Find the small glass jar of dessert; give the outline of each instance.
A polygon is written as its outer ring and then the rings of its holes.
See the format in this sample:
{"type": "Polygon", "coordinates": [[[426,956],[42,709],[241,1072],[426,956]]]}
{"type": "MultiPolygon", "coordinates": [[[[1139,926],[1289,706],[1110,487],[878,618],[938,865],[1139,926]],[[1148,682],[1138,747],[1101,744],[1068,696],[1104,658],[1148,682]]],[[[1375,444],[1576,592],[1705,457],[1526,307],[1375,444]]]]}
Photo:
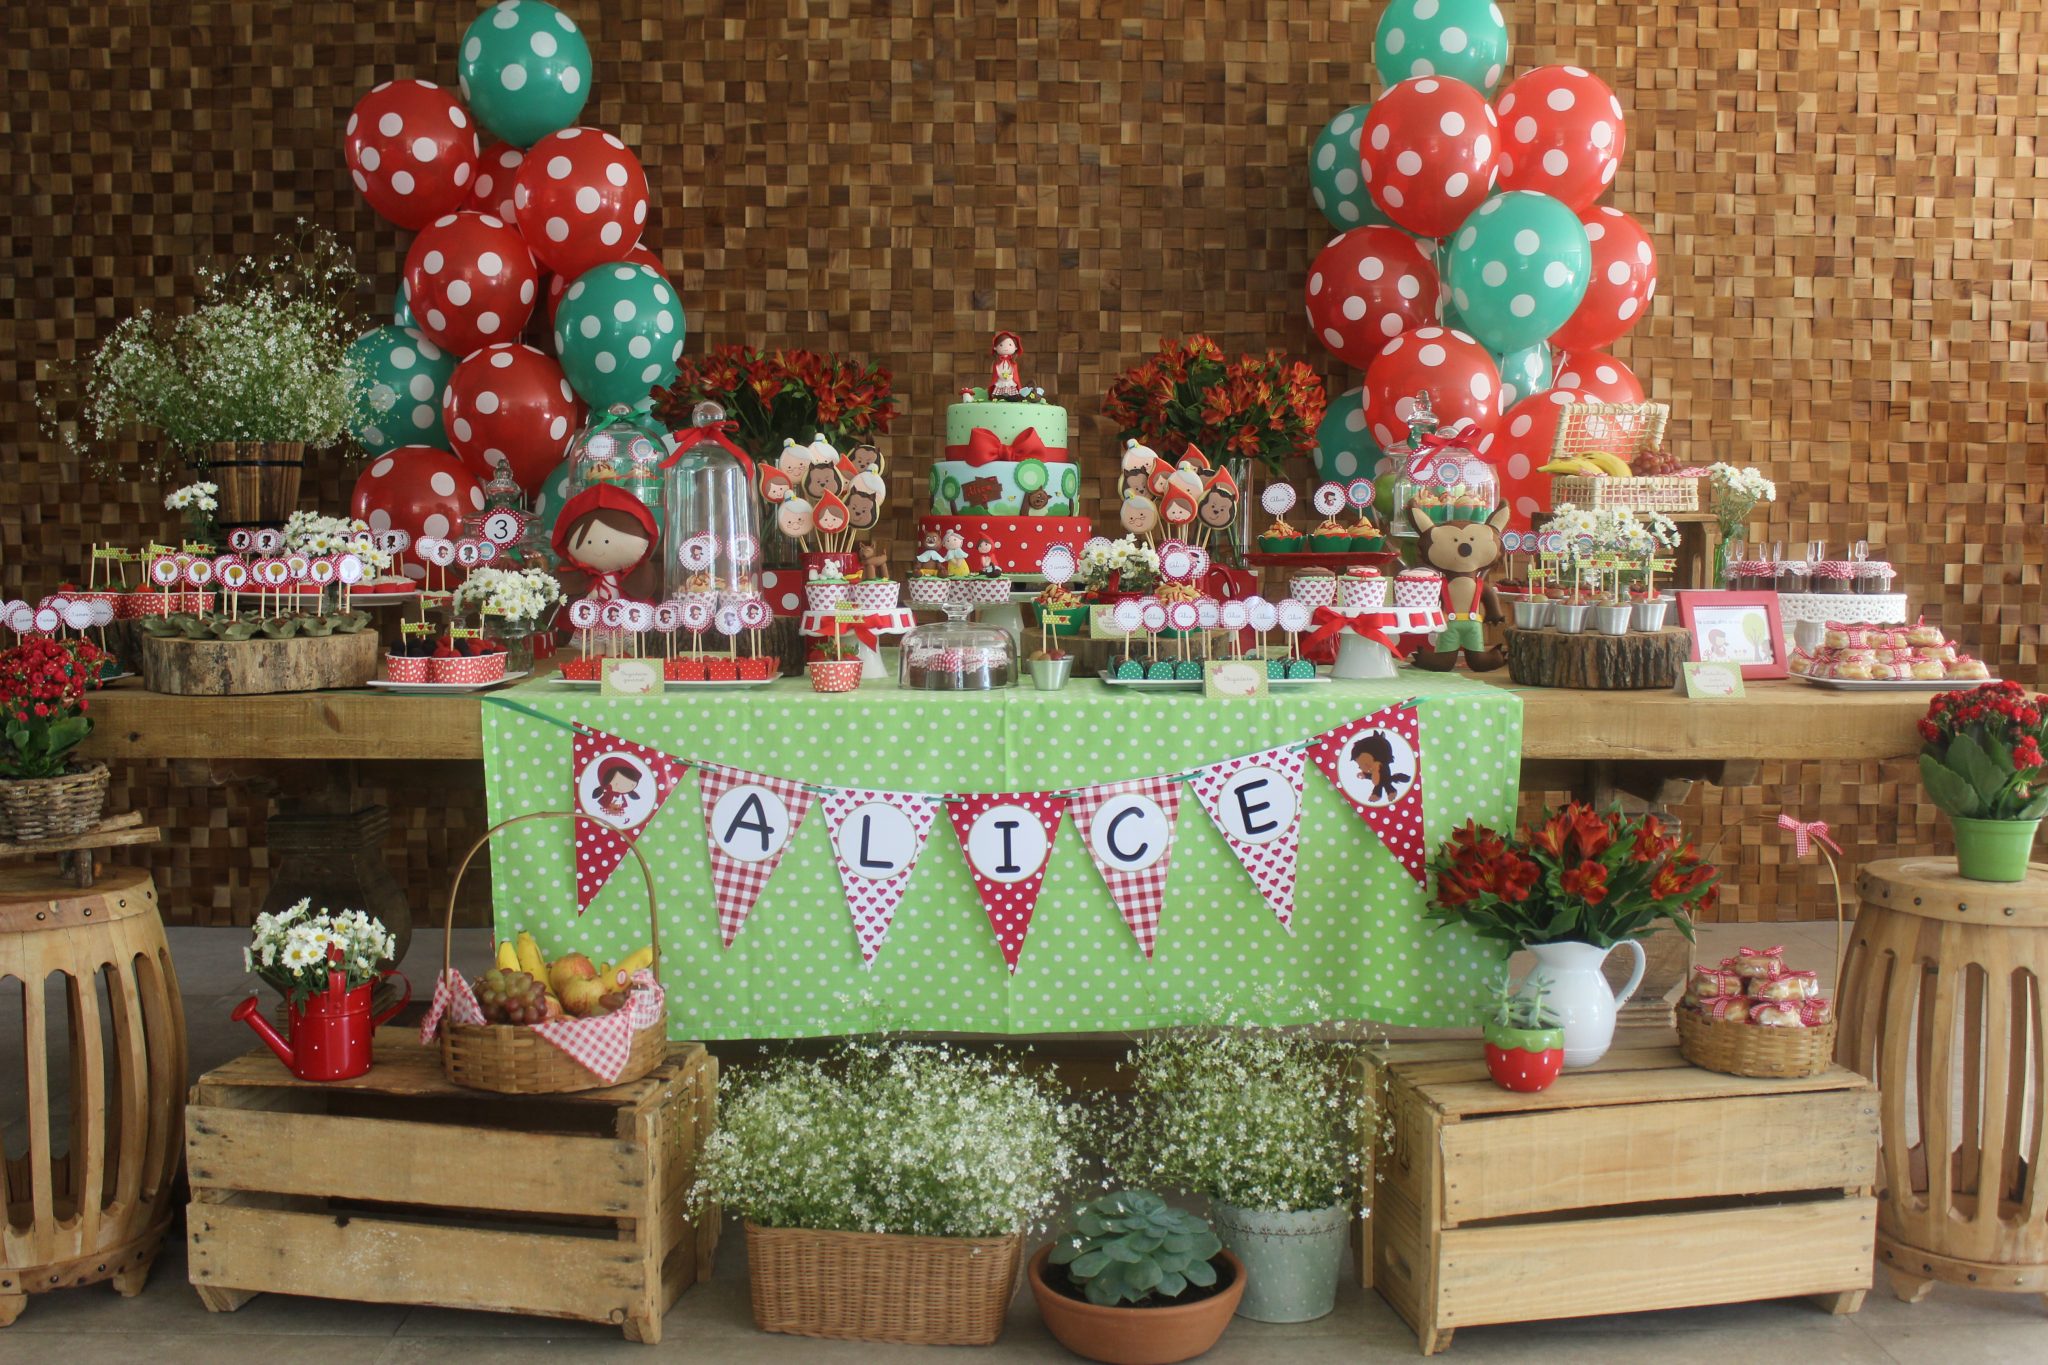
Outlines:
{"type": "Polygon", "coordinates": [[[1866,560],[1854,565],[1853,582],[1855,593],[1872,595],[1889,593],[1896,574],[1892,565],[1884,561],[1866,560]]]}
{"type": "Polygon", "coordinates": [[[1782,593],[1803,594],[1811,591],[1812,565],[1806,560],[1790,560],[1779,564],[1776,585],[1777,590],[1782,593]]]}
{"type": "Polygon", "coordinates": [[[1823,594],[1846,594],[1852,591],[1854,568],[1848,560],[1821,560],[1812,566],[1811,592],[1823,594]]]}

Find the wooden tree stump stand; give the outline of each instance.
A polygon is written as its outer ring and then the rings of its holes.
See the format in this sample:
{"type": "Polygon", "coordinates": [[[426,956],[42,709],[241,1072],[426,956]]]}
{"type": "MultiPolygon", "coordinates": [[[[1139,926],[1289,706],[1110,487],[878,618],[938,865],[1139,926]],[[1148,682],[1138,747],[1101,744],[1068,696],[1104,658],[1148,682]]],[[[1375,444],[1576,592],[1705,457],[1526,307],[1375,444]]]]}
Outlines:
{"type": "Polygon", "coordinates": [[[1633,631],[1623,636],[1607,636],[1589,630],[1575,635],[1549,628],[1523,629],[1510,626],[1506,628],[1509,673],[1515,683],[1525,686],[1607,690],[1669,689],[1675,686],[1691,651],[1691,636],[1685,629],[1673,627],[1655,632],[1633,631]]]}
{"type": "Polygon", "coordinates": [[[140,640],[140,662],[145,684],[150,691],[180,695],[256,695],[361,687],[376,675],[380,646],[377,631],[366,629],[351,634],[237,641],[207,640],[145,636],[140,640]]]}

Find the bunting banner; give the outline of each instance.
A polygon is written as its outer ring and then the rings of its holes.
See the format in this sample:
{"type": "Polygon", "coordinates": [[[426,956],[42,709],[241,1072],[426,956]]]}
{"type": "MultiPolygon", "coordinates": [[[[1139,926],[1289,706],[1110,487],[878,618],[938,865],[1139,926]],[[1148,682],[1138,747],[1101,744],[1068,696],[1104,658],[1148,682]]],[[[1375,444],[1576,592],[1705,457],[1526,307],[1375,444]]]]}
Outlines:
{"type": "Polygon", "coordinates": [[[1107,887],[1112,900],[1148,960],[1152,955],[1159,927],[1180,797],[1180,785],[1173,777],[1159,776],[1090,786],[1067,793],[1068,806],[1077,829],[1107,887]]]}
{"type": "Polygon", "coordinates": [[[723,944],[729,949],[783,856],[792,843],[813,799],[810,790],[803,783],[715,765],[698,765],[699,784],[706,829],[715,905],[723,944]]]}
{"type": "Polygon", "coordinates": [[[1284,929],[1291,933],[1306,756],[1298,746],[1279,746],[1257,754],[1222,761],[1193,771],[1189,781],[1196,796],[1284,929]]]}
{"type": "Polygon", "coordinates": [[[572,743],[572,808],[581,817],[574,822],[577,914],[587,910],[631,847],[677,785],[685,765],[670,755],[604,732],[578,728],[572,743]]]}
{"type": "Polygon", "coordinates": [[[1056,793],[953,794],[947,801],[947,811],[1009,972],[1015,976],[1061,819],[1063,802],[1056,793]]]}
{"type": "Polygon", "coordinates": [[[847,905],[864,964],[871,966],[880,950],[937,817],[936,803],[928,797],[912,793],[834,788],[820,799],[847,905]]]}
{"type": "Polygon", "coordinates": [[[1317,736],[1310,742],[1309,756],[1342,796],[1356,810],[1415,881],[1425,884],[1427,853],[1423,831],[1423,778],[1418,718],[1413,706],[1390,706],[1317,736]]]}

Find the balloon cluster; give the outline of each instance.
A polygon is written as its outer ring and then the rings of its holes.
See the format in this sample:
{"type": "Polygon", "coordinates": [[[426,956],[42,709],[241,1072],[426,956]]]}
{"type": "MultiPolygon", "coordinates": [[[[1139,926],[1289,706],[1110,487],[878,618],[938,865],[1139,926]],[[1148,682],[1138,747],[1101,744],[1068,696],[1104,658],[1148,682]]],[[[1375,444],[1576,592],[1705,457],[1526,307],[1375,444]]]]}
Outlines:
{"type": "MultiPolygon", "coordinates": [[[[378,215],[416,234],[406,254],[396,320],[359,338],[350,351],[351,432],[376,460],[355,487],[355,514],[372,523],[432,535],[474,513],[473,494],[503,462],[529,498],[539,493],[592,409],[647,405],[651,390],[674,381],[687,327],[682,305],[655,252],[642,242],[651,200],[646,172],[632,150],[610,132],[576,125],[591,91],[591,51],[574,18],[543,0],[498,0],[470,23],[457,52],[459,94],[415,78],[383,82],[362,97],[347,121],[343,150],[352,181],[378,215]],[[550,350],[523,342],[543,300],[550,350]]],[[[425,566],[407,561],[415,579],[425,566]]]]}
{"type": "Polygon", "coordinates": [[[1561,413],[1573,402],[1641,402],[1644,386],[1609,350],[1647,311],[1657,285],[1655,253],[1642,226],[1628,214],[1597,202],[1617,177],[1625,142],[1623,106],[1606,84],[1583,68],[1561,64],[1534,69],[1501,86],[1510,62],[1507,23],[1495,0],[1389,0],[1377,28],[1374,59],[1385,89],[1376,101],[1349,107],[1331,119],[1309,148],[1312,197],[1339,234],[1316,257],[1307,280],[1307,310],[1314,331],[1331,353],[1364,376],[1362,386],[1333,400],[1318,438],[1319,476],[1341,480],[1385,469],[1384,455],[1409,441],[1408,413],[1417,395],[1427,391],[1439,420],[1469,417],[1478,425],[1477,451],[1495,465],[1519,526],[1548,503],[1542,475],[1561,413]]]}

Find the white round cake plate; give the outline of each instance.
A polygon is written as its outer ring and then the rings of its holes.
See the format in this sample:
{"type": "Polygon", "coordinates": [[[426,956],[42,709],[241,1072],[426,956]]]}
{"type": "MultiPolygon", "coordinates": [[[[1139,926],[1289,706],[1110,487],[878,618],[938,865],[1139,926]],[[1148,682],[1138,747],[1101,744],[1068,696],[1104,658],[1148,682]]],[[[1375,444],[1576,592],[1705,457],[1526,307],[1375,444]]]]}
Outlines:
{"type": "Polygon", "coordinates": [[[1906,594],[1797,594],[1779,593],[1780,612],[1788,643],[1794,648],[1807,653],[1814,653],[1823,643],[1825,625],[1829,623],[1900,625],[1907,623],[1908,601],[1906,594]]]}
{"type": "MultiPolygon", "coordinates": [[[[878,649],[856,640],[856,653],[862,663],[862,681],[877,680],[893,676],[885,666],[878,649]]],[[[887,624],[876,627],[874,632],[878,637],[904,634],[915,628],[914,614],[909,608],[903,607],[894,611],[875,614],[886,618],[887,624]]],[[[800,635],[814,638],[820,636],[824,622],[835,614],[827,612],[804,612],[799,623],[800,635]]]]}
{"type": "MultiPolygon", "coordinates": [[[[1391,679],[1397,676],[1394,657],[1384,645],[1366,639],[1349,628],[1340,635],[1337,656],[1330,677],[1353,680],[1391,679]]],[[[1388,607],[1347,613],[1333,608],[1353,622],[1366,621],[1388,636],[1433,635],[1444,628],[1446,621],[1441,608],[1388,607]]]]}

